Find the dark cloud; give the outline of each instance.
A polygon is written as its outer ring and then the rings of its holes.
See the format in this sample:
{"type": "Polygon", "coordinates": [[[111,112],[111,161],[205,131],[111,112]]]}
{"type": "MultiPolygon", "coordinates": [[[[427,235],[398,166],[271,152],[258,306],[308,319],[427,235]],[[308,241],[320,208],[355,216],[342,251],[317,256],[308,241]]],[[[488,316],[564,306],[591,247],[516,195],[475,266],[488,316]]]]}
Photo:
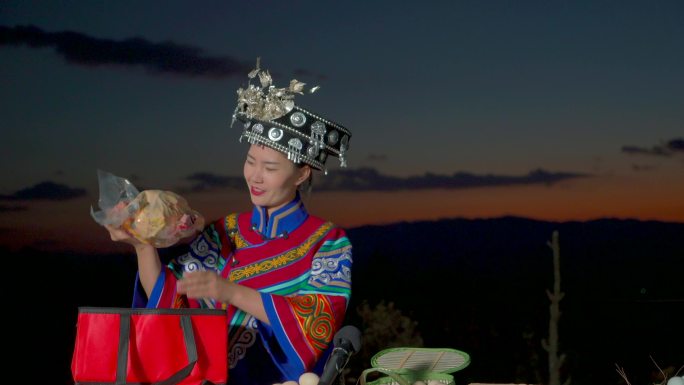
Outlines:
{"type": "Polygon", "coordinates": [[[622,147],[621,151],[628,154],[637,155],[648,155],[665,157],[669,157],[677,153],[684,153],[684,138],[674,138],[662,144],[653,146],[649,148],[648,147],[644,147],[628,145],[622,147]]]}
{"type": "Polygon", "coordinates": [[[490,175],[492,174],[479,175],[465,172],[458,172],[451,175],[439,175],[431,173],[427,173],[421,176],[413,176],[404,178],[384,175],[371,168],[362,168],[350,170],[337,170],[322,178],[318,178],[315,185],[316,190],[388,191],[442,188],[447,189],[463,189],[467,188],[501,186],[539,184],[545,184],[550,185],[565,180],[592,176],[588,174],[561,172],[551,172],[539,169],[532,171],[526,175],[518,176],[490,175]]]}
{"type": "Polygon", "coordinates": [[[0,199],[9,200],[31,201],[32,200],[50,200],[54,201],[67,200],[81,197],[86,195],[86,190],[81,188],[73,188],[50,181],[45,181],[30,187],[19,190],[9,195],[0,195],[0,199]]]}
{"type": "Polygon", "coordinates": [[[197,172],[185,178],[187,180],[193,182],[193,184],[190,188],[190,191],[201,191],[219,188],[233,188],[237,189],[245,187],[245,182],[242,177],[222,176],[205,172],[197,172]]]}
{"type": "Polygon", "coordinates": [[[652,165],[636,164],[632,164],[632,170],[635,171],[649,171],[655,169],[656,167],[652,165]]]}
{"type": "Polygon", "coordinates": [[[134,66],[141,66],[153,72],[192,76],[219,78],[235,75],[244,76],[252,69],[251,65],[246,65],[231,57],[212,57],[204,56],[200,48],[178,44],[170,41],[159,43],[154,43],[138,37],[118,41],[114,40],[95,38],[81,33],[69,31],[57,32],[46,32],[34,26],[19,26],[11,27],[0,26],[0,45],[24,45],[34,48],[52,47],[69,63],[86,66],[109,65],[134,66]]]}
{"type": "Polygon", "coordinates": [[[667,143],[667,147],[670,151],[677,152],[684,152],[684,138],[677,138],[671,140],[667,143]]]}
{"type": "Polygon", "coordinates": [[[660,156],[667,157],[671,155],[666,149],[660,146],[654,146],[650,148],[641,147],[635,146],[623,146],[621,151],[628,154],[641,155],[647,155],[660,156]]]}
{"type": "Polygon", "coordinates": [[[371,162],[383,162],[387,161],[388,158],[386,154],[374,154],[372,153],[367,156],[366,161],[371,162]]]}
{"type": "MultiPolygon", "coordinates": [[[[559,172],[550,172],[540,169],[521,176],[479,175],[463,172],[459,172],[452,175],[440,175],[428,173],[421,176],[399,177],[384,175],[372,168],[361,168],[357,169],[331,171],[328,175],[317,178],[314,183],[314,190],[321,191],[346,190],[351,191],[385,191],[408,190],[440,188],[449,189],[459,189],[479,187],[502,186],[532,184],[545,184],[550,185],[564,180],[592,176],[588,174],[559,172]]],[[[184,179],[195,183],[188,189],[178,189],[182,191],[194,192],[222,188],[245,189],[245,180],[241,177],[222,176],[209,173],[201,172],[190,175],[184,179]]]]}
{"type": "Polygon", "coordinates": [[[26,211],[28,208],[25,206],[14,205],[10,206],[0,204],[0,213],[9,212],[26,211]]]}

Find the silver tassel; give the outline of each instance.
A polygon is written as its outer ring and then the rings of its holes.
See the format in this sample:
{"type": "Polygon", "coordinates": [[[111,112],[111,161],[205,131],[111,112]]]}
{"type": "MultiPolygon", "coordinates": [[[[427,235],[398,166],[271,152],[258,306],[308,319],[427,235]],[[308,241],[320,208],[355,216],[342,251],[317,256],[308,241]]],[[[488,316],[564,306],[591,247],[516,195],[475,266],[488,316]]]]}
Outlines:
{"type": "Polygon", "coordinates": [[[325,146],[324,139],[323,139],[326,133],[326,128],[325,124],[320,121],[317,121],[312,124],[311,129],[310,143],[312,146],[316,146],[322,150],[325,146]]]}
{"type": "Polygon", "coordinates": [[[348,145],[349,137],[345,135],[341,140],[339,157],[340,163],[340,167],[347,167],[347,163],[346,160],[345,155],[348,145]]]}
{"type": "Polygon", "coordinates": [[[341,152],[339,157],[340,163],[340,167],[342,167],[346,168],[347,166],[347,164],[345,156],[343,152],[341,152]]]}
{"type": "MultiPolygon", "coordinates": [[[[251,128],[252,132],[253,132],[251,137],[248,137],[248,142],[252,144],[256,144],[257,142],[256,134],[260,135],[263,133],[264,129],[263,125],[260,123],[255,123],[251,128]]],[[[249,127],[249,123],[248,122],[245,126],[245,130],[249,127]]]]}
{"type": "Polygon", "coordinates": [[[295,163],[300,163],[301,157],[301,152],[303,145],[300,140],[296,138],[293,138],[288,141],[288,159],[293,161],[295,163]]]}

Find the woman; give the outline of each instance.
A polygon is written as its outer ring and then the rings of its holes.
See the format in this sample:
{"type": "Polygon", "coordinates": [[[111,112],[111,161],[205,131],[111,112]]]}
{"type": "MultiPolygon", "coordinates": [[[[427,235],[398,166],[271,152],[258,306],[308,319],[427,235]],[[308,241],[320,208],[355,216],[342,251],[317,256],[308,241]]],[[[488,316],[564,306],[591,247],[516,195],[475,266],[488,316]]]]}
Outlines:
{"type": "Polygon", "coordinates": [[[343,321],[351,289],[351,246],[343,230],[328,222],[307,213],[297,189],[311,181],[312,169],[324,170],[328,155],[339,157],[343,165],[350,134],[347,129],[293,104],[293,95],[301,91],[300,83],[291,83],[290,89],[275,89],[270,82],[270,76],[257,68],[249,77],[259,76],[262,88],[251,85],[245,90],[239,90],[238,106],[234,117],[244,123],[242,135],[251,144],[246,157],[243,172],[254,208],[251,213],[233,214],[212,223],[192,241],[189,252],[175,259],[167,266],[162,266],[156,248],[138,241],[122,230],[108,227],[112,239],[134,245],[139,268],[133,307],[194,307],[223,308],[228,309],[230,382],[236,384],[270,384],[298,379],[304,372],[321,369],[333,336],[343,321]]]}

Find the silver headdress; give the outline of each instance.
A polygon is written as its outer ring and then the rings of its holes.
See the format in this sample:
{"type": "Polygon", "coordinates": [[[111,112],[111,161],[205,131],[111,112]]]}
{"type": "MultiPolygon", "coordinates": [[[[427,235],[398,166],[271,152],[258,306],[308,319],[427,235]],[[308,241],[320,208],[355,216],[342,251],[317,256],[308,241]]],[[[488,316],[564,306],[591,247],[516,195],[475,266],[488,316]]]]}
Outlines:
{"type": "MultiPolygon", "coordinates": [[[[322,117],[295,104],[294,99],[297,94],[303,95],[305,83],[292,79],[288,88],[276,88],[268,71],[260,69],[260,62],[258,58],[256,68],[249,73],[248,87],[237,89],[238,101],[233,117],[233,124],[237,119],[244,124],[240,140],[246,138],[249,143],[260,143],[283,153],[294,163],[305,163],[319,170],[326,170],[325,162],[329,154],[339,158],[341,167],[346,167],[346,152],[349,147],[350,131],[346,128],[322,117]],[[250,83],[258,76],[260,86],[250,83]]],[[[307,92],[314,93],[320,87],[313,87],[307,92]]]]}

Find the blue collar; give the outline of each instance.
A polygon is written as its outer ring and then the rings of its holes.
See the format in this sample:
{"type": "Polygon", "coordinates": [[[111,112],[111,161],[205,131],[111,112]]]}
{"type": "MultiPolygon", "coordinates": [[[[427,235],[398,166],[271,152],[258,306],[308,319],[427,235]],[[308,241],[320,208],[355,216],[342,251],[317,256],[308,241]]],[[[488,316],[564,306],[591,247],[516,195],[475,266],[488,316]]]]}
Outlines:
{"type": "Polygon", "coordinates": [[[300,226],[308,217],[308,213],[305,208],[298,192],[296,198],[284,206],[274,211],[269,218],[267,214],[267,208],[260,206],[254,206],[251,221],[252,229],[258,232],[266,240],[282,237],[286,237],[290,233],[300,226]]]}

